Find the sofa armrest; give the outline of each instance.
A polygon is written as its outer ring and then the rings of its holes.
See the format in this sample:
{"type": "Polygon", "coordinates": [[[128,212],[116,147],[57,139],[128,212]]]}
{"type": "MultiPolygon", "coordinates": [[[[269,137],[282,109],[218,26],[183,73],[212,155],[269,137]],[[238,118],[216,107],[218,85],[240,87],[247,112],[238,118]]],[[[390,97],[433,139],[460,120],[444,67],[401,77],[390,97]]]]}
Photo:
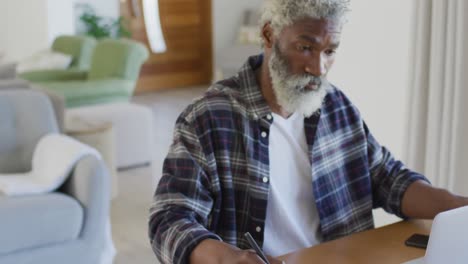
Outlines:
{"type": "Polygon", "coordinates": [[[69,70],[44,70],[40,71],[34,71],[26,72],[19,74],[20,78],[33,82],[61,81],[84,80],[86,80],[87,76],[87,71],[69,70]]]}
{"type": "Polygon", "coordinates": [[[68,194],[78,200],[84,208],[84,225],[80,237],[85,240],[94,243],[102,244],[105,237],[105,227],[109,219],[110,209],[110,178],[108,170],[103,161],[93,156],[87,156],[78,162],[72,174],[60,190],[68,194]]]}

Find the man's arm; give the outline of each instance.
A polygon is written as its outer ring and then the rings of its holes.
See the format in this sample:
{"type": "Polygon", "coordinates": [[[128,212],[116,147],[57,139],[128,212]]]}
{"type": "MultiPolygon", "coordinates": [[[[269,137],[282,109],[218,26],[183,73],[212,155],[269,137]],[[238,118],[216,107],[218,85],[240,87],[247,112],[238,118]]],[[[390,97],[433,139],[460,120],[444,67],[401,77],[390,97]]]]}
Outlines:
{"type": "Polygon", "coordinates": [[[463,206],[468,206],[468,198],[455,195],[443,189],[433,187],[424,176],[408,169],[399,161],[394,159],[390,152],[385,148],[380,146],[365,126],[367,132],[369,156],[373,182],[374,206],[381,206],[387,211],[402,217],[426,219],[433,219],[438,213],[463,206]]]}
{"type": "Polygon", "coordinates": [[[406,191],[414,182],[423,181],[430,182],[423,175],[407,169],[401,161],[395,159],[389,150],[379,144],[370,132],[365,123],[364,124],[364,129],[366,134],[367,140],[368,160],[372,183],[372,195],[374,208],[382,207],[386,211],[402,218],[407,217],[402,211],[403,197],[406,191]]]}
{"type": "Polygon", "coordinates": [[[433,219],[438,213],[464,206],[468,206],[468,198],[455,195],[446,190],[434,187],[423,181],[416,181],[409,186],[403,196],[402,203],[402,213],[406,216],[410,218],[433,219]]]}
{"type": "Polygon", "coordinates": [[[149,228],[149,235],[153,250],[161,263],[188,263],[191,250],[199,243],[208,238],[221,240],[217,235],[206,229],[209,214],[213,206],[213,194],[211,188],[211,182],[207,173],[207,162],[193,125],[189,124],[185,119],[179,118],[175,127],[173,143],[165,160],[163,168],[163,175],[158,185],[150,211],[149,228]]]}

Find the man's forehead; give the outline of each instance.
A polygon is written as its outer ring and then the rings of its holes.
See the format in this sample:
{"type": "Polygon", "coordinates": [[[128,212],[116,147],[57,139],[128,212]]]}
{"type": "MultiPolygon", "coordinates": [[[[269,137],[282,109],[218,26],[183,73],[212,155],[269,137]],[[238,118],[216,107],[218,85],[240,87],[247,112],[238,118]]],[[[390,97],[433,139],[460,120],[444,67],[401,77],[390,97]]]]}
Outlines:
{"type": "Polygon", "coordinates": [[[333,19],[329,19],[321,18],[323,19],[311,18],[304,18],[292,23],[291,27],[297,31],[301,31],[301,33],[307,33],[315,35],[323,35],[327,34],[332,35],[337,35],[341,34],[342,28],[342,24],[339,20],[333,19]]]}
{"type": "MultiPolygon", "coordinates": [[[[318,44],[323,43],[324,39],[324,38],[320,36],[306,35],[299,35],[298,38],[299,39],[316,44],[318,44]]],[[[329,45],[331,45],[337,47],[340,45],[340,35],[336,34],[329,34],[327,40],[329,45]]]]}

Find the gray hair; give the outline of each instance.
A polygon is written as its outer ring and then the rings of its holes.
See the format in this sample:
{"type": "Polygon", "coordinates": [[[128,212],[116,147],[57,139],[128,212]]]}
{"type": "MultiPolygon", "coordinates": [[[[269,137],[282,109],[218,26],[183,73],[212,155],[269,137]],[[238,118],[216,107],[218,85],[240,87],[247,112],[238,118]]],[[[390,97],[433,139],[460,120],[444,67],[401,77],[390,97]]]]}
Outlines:
{"type": "Polygon", "coordinates": [[[342,25],[346,22],[346,15],[349,10],[349,4],[350,0],[265,0],[260,21],[260,26],[262,27],[269,22],[273,30],[274,35],[277,36],[281,32],[283,28],[290,25],[303,18],[313,18],[320,19],[324,18],[336,20],[338,22],[342,25]]]}

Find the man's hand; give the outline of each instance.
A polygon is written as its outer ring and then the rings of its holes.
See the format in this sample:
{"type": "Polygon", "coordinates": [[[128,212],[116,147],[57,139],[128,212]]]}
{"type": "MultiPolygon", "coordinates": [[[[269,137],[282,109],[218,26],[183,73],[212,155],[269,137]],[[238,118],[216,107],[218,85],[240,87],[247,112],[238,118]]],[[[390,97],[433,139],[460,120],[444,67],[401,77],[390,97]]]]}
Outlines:
{"type": "MultiPolygon", "coordinates": [[[[192,252],[190,256],[190,263],[193,264],[203,263],[210,264],[262,264],[266,263],[252,250],[242,250],[238,248],[228,244],[216,240],[208,239],[201,242],[192,252]]],[[[280,264],[284,262],[268,256],[268,261],[272,264],[280,264]]]]}

